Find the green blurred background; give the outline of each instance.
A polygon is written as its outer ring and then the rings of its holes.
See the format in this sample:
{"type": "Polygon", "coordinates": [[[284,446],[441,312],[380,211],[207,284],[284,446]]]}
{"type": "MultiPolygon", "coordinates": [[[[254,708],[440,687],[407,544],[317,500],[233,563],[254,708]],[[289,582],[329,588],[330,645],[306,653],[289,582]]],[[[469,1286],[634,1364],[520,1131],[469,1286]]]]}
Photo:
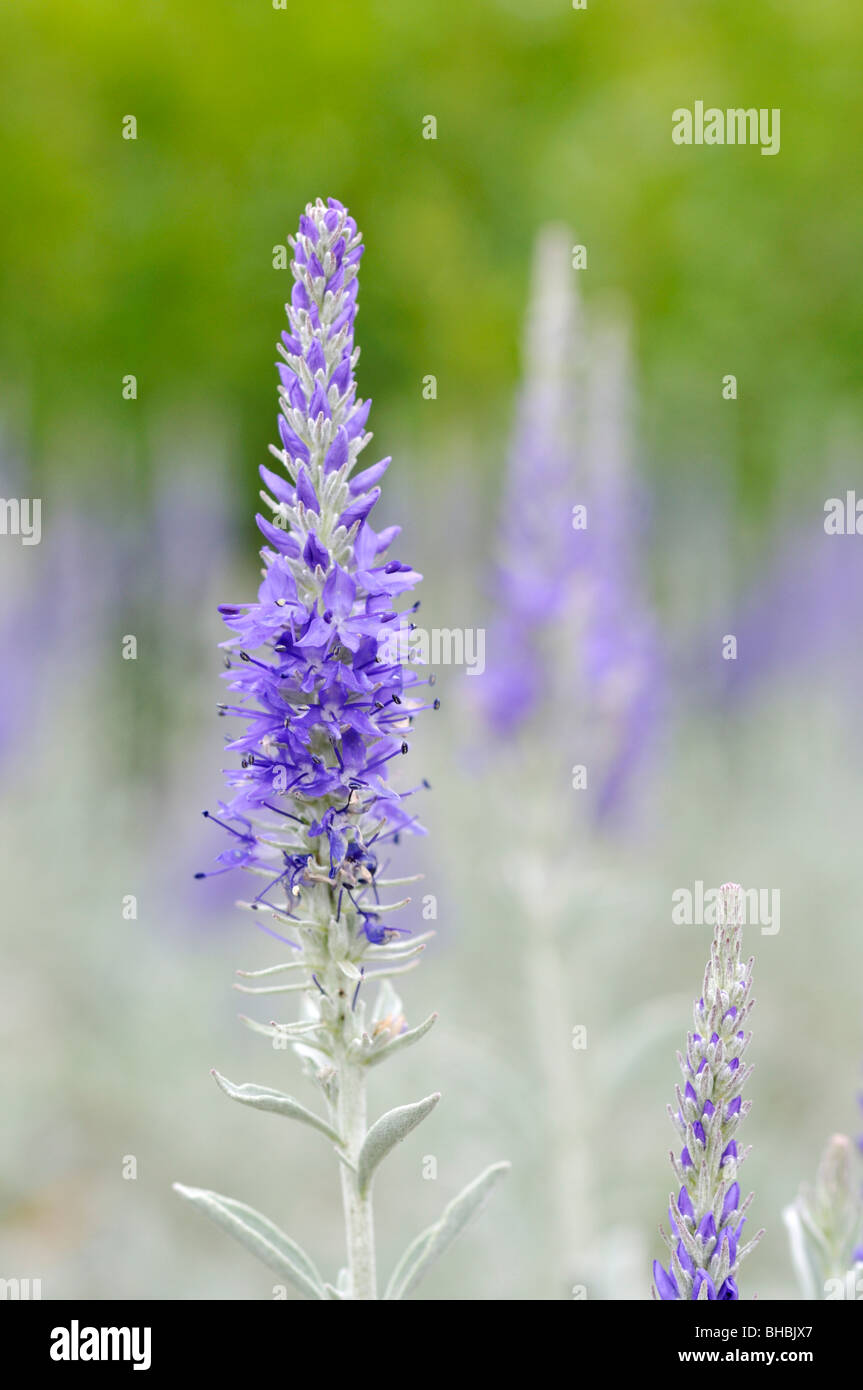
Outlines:
{"type": "Polygon", "coordinates": [[[39,472],[117,477],[117,454],[135,461],[124,488],[143,482],[154,465],[153,433],[164,414],[193,404],[233,422],[233,476],[247,478],[272,434],[272,344],[290,272],[272,269],[272,246],[283,242],[308,198],[333,194],[351,206],[373,252],[366,263],[361,331],[365,392],[378,399],[377,430],[395,419],[421,436],[428,467],[447,476],[441,441],[457,430],[490,445],[477,460],[490,477],[514,374],[530,244],[538,223],[563,218],[588,248],[587,297],[610,286],[634,306],[644,388],[646,447],[654,468],[710,470],[719,454],[731,458],[743,506],[763,512],[781,474],[807,470],[822,441],[860,411],[861,244],[863,111],[859,99],[863,30],[854,0],[826,0],[815,11],[801,0],[594,3],[577,12],[563,0],[438,0],[406,6],[362,0],[274,10],[268,0],[202,3],[18,0],[3,15],[0,172],[6,209],[0,230],[2,277],[0,361],[8,410],[39,472]],[[671,111],[698,98],[714,104],[782,108],[780,156],[763,158],[757,148],[679,148],[670,139],[671,111]],[[732,419],[717,385],[727,371],[738,375],[740,399],[732,419]],[[118,382],[129,371],[139,379],[139,403],[127,409],[118,382]],[[440,396],[431,410],[421,398],[421,378],[436,373],[440,396]],[[125,114],[138,118],[137,142],[120,138],[125,114]],[[420,138],[426,114],[437,117],[437,141],[420,138]]]}
{"type": "Polygon", "coordinates": [[[269,1212],[334,1272],[341,1257],[334,1171],[312,1137],[229,1106],[206,1072],[292,1089],[283,1060],[236,1025],[232,971],[272,964],[274,947],[231,907],[246,882],[192,883],[219,848],[197,814],[221,792],[217,602],[250,597],[256,569],[256,470],[275,434],[275,348],[291,277],[271,264],[309,198],[333,194],[348,204],[366,236],[358,323],[360,394],[372,396],[376,447],[395,456],[381,508],[405,525],[404,554],[424,571],[423,605],[446,626],[484,622],[535,234],[562,220],[589,252],[577,282],[588,307],[624,302],[633,327],[639,462],[656,526],[643,589],[667,628],[672,719],[639,788],[643,816],[632,831],[604,836],[573,817],[568,775],[582,727],[575,704],[521,748],[493,745],[475,726],[460,672],[442,672],[443,711],[417,740],[413,768],[432,773],[428,841],[405,852],[440,900],[440,940],[402,992],[410,1020],[441,1009],[431,1038],[375,1083],[375,1110],[441,1087],[447,1104],[399,1153],[378,1202],[384,1264],[484,1163],[510,1156],[514,1174],[491,1211],[427,1283],[428,1297],[566,1298],[582,1282],[591,1297],[645,1297],[669,1188],[667,1103],[706,954],[706,936],[670,925],[671,892],[699,878],[781,888],[783,931],[749,942],[759,957],[749,1180],[759,1189],[752,1222],[769,1226],[745,1283],[750,1294],[796,1297],[780,1214],[835,1127],[854,1132],[862,1034],[859,906],[861,578],[853,566],[837,585],[854,599],[825,646],[815,642],[838,592],[832,567],[803,623],[797,589],[754,598],[737,702],[716,699],[719,642],[778,551],[807,594],[808,539],[822,535],[823,498],[860,478],[863,191],[859,174],[863,24],[852,0],[688,4],[485,0],[272,7],[268,0],[184,4],[14,0],[3,9],[0,51],[0,474],[5,495],[43,498],[43,544],[0,546],[0,865],[3,883],[3,1124],[0,1128],[0,1275],[43,1277],[46,1297],[271,1297],[273,1277],[171,1197],[172,1179],[226,1191],[269,1212]],[[782,152],[674,146],[671,110],[694,103],[782,108],[782,152]],[[519,904],[524,874],[546,874],[552,949],[543,974],[519,904]],[[563,842],[531,847],[525,821],[554,816],[563,842]],[[584,1058],[571,1052],[570,1028],[584,1022],[592,1039],[584,1058]],[[564,781],[536,802],[539,764],[564,781]],[[440,1157],[439,1181],[417,1179],[427,1153],[440,1157]],[[121,661],[125,633],[139,636],[139,660],[121,661]],[[738,376],[739,400],[721,400],[725,374],[738,376]],[[140,1161],[135,1183],[121,1175],[128,1154],[140,1161]],[[138,919],[120,914],[128,893],[138,896],[138,919]],[[422,398],[425,375],[437,376],[437,400],[422,398]],[[425,116],[436,116],[437,140],[421,138],[425,116]],[[121,398],[131,372],[139,399],[121,398]],[[131,113],[139,138],[121,139],[131,113]]]}

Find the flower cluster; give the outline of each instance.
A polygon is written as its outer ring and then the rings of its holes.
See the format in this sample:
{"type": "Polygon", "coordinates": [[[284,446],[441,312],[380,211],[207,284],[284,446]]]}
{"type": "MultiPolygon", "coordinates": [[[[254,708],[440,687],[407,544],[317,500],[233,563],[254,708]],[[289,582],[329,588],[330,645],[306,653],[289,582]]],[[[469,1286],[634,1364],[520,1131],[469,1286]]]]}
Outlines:
{"type": "Polygon", "coordinates": [[[654,1261],[654,1296],[662,1300],[736,1300],[739,1296],[736,1277],[740,1262],[761,1235],[741,1248],[742,1231],[752,1194],[743,1202],[736,1172],[749,1151],[739,1151],[736,1132],[752,1103],[742,1100],[742,1089],[752,1069],[741,1061],[751,1036],[743,1026],[754,1002],[750,999],[752,960],[742,961],[741,889],[728,883],[722,887],[711,956],[705,972],[703,994],[694,1007],[695,1030],[688,1035],[686,1055],[679,1058],[686,1088],[676,1087],[677,1108],[668,1110],[683,1143],[679,1160],[672,1154],[672,1165],[680,1186],[677,1196],[671,1195],[669,1213],[671,1236],[662,1235],[670,1251],[669,1269],[654,1261]]]}
{"type": "Polygon", "coordinates": [[[226,776],[233,793],[216,817],[232,837],[231,847],[218,856],[223,871],[240,865],[266,875],[270,881],[250,906],[271,906],[268,895],[283,884],[289,900],[299,899],[307,885],[324,883],[372,943],[391,935],[381,921],[376,888],[379,849],[386,839],[421,829],[405,803],[409,792],[395,790],[388,779],[388,764],[403,754],[418,701],[409,699],[409,688],[422,684],[419,673],[385,656],[388,633],[400,621],[394,602],[421,578],[409,565],[383,558],[400,528],[375,531],[369,521],[389,458],[357,472],[355,465],[372,436],[365,429],[370,403],[358,397],[354,372],[359,353],[354,344],[358,266],[363,250],[356,223],[339,201],[308,204],[292,243],[294,287],[280,344],[280,448],[270,447],[283,472],[260,468],[269,518],[259,515],[256,522],[265,539],[263,579],[255,602],[221,606],[220,613],[234,635],[223,644],[230,654],[225,675],[235,699],[219,711],[248,718],[246,732],[226,745],[242,759],[226,776]]]}

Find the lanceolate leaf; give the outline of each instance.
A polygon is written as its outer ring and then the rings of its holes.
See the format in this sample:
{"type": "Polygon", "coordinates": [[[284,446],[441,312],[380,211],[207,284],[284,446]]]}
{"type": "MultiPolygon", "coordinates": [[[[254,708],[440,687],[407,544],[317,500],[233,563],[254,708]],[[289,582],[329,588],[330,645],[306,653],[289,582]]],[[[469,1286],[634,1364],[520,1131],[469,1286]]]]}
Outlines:
{"type": "Polygon", "coordinates": [[[438,1222],[420,1234],[403,1255],[389,1282],[384,1298],[391,1301],[404,1299],[439,1256],[443,1253],[480,1209],[496,1183],[512,1166],[507,1162],[500,1162],[489,1167],[470,1184],[447,1206],[438,1222]]]}
{"type": "Polygon", "coordinates": [[[212,1074],[218,1085],[230,1098],[256,1109],[274,1113],[299,1121],[316,1129],[336,1144],[340,1143],[339,1135],[326,1121],[316,1115],[291,1097],[270,1088],[258,1086],[252,1083],[236,1085],[220,1075],[217,1071],[213,1070],[212,1074]]]}
{"type": "Polygon", "coordinates": [[[264,1216],[244,1204],[211,1191],[173,1184],[176,1192],[204,1212],[297,1289],[311,1298],[321,1300],[326,1298],[322,1278],[309,1258],[299,1246],[264,1216]]]}
{"type": "Polygon", "coordinates": [[[433,1110],[440,1098],[440,1093],[435,1093],[419,1102],[393,1109],[382,1116],[369,1130],[362,1146],[357,1163],[358,1183],[361,1194],[366,1193],[376,1168],[391,1150],[401,1141],[433,1110]]]}

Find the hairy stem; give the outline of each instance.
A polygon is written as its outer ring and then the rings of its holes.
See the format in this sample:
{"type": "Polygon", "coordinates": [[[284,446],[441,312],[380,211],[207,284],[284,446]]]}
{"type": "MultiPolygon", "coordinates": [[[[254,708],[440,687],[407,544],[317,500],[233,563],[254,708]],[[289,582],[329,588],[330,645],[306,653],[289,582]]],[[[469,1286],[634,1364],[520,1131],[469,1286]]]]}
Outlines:
{"type": "Polygon", "coordinates": [[[355,1166],[367,1131],[366,1108],[366,1069],[343,1056],[338,1071],[338,1125],[346,1156],[352,1167],[342,1164],[341,1181],[351,1295],[354,1300],[373,1300],[377,1299],[374,1230],[371,1192],[360,1194],[355,1166]]]}
{"type": "Polygon", "coordinates": [[[583,1088],[577,1081],[576,1063],[569,1045],[573,1020],[566,989],[556,914],[546,905],[537,910],[535,897],[522,903],[530,925],[525,956],[525,971],[535,1032],[538,1066],[544,1102],[545,1143],[549,1179],[546,1189],[549,1241],[548,1265],[553,1281],[553,1296],[560,1297],[583,1272],[575,1260],[589,1248],[591,1211],[590,1170],[583,1114],[583,1088]]]}

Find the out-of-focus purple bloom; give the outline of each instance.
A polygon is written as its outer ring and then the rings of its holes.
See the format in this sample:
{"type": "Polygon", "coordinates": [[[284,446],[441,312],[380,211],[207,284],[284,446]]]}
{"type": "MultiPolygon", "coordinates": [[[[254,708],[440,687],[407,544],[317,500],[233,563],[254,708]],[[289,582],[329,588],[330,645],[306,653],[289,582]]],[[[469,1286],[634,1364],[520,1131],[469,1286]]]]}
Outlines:
{"type": "Polygon", "coordinates": [[[27,739],[42,713],[41,697],[45,679],[40,658],[44,650],[47,618],[53,628],[53,587],[44,575],[41,583],[37,581],[33,592],[22,595],[11,611],[0,616],[0,651],[2,655],[3,683],[0,699],[0,762],[14,756],[27,746],[27,739]],[[36,633],[40,635],[38,642],[33,640],[36,633]]]}
{"type": "MultiPolygon", "coordinates": [[[[32,547],[8,540],[0,549],[0,653],[2,657],[2,681],[0,685],[0,761],[33,754],[33,740],[48,712],[54,671],[59,668],[71,675],[73,686],[84,689],[121,608],[122,583],[129,566],[128,550],[93,502],[89,507],[70,492],[53,488],[50,507],[43,506],[43,543],[32,547]],[[54,525],[53,517],[62,518],[62,524],[54,525]]],[[[0,488],[7,497],[28,489],[23,475],[12,483],[0,480],[0,488]]]]}
{"type": "Polygon", "coordinates": [[[256,601],[222,605],[219,612],[234,635],[223,644],[230,654],[226,679],[234,697],[222,712],[248,718],[247,730],[226,745],[240,756],[240,767],[226,774],[232,794],[217,818],[231,837],[217,873],[237,866],[264,873],[270,879],[256,903],[280,885],[295,899],[308,882],[326,883],[372,942],[386,934],[376,911],[377,854],[383,841],[421,827],[387,777],[391,762],[407,752],[412,717],[422,703],[408,695],[423,680],[391,654],[390,634],[399,627],[395,601],[421,578],[407,565],[384,558],[398,527],[376,533],[369,520],[388,460],[355,474],[356,463],[372,436],[364,431],[369,405],[358,398],[354,375],[357,268],[363,249],[354,219],[333,199],[308,206],[292,245],[294,285],[280,350],[281,448],[270,447],[284,474],[260,469],[267,490],[261,494],[272,519],[257,517],[265,541],[263,578],[256,601]]]}
{"type": "MultiPolygon", "coordinates": [[[[852,680],[855,692],[860,686],[859,648],[848,640],[848,632],[858,629],[863,615],[863,553],[854,536],[836,536],[825,533],[822,526],[809,524],[804,527],[791,527],[780,537],[773,557],[737,601],[724,629],[737,637],[736,660],[705,663],[699,653],[698,667],[716,671],[722,683],[719,695],[729,703],[740,703],[773,681],[786,680],[795,670],[808,675],[827,672],[831,683],[844,674],[852,680]]],[[[715,651],[720,636],[714,629],[707,638],[715,651]]]]}
{"type": "Polygon", "coordinates": [[[752,961],[742,961],[741,891],[737,885],[727,884],[722,887],[718,918],[701,998],[695,1003],[695,1030],[688,1035],[685,1057],[680,1058],[685,1090],[676,1087],[676,1108],[668,1107],[682,1144],[680,1160],[671,1155],[679,1190],[669,1198],[670,1235],[662,1234],[671,1254],[667,1269],[658,1261],[654,1262],[654,1297],[663,1300],[738,1300],[736,1277],[740,1262],[760,1237],[741,1247],[741,1236],[752,1194],[743,1202],[736,1172],[748,1153],[739,1151],[735,1133],[751,1105],[740,1096],[751,1069],[740,1062],[750,1039],[743,1026],[754,1002],[750,998],[752,961]]]}
{"type": "Polygon", "coordinates": [[[586,534],[586,568],[589,593],[583,656],[587,693],[594,716],[595,737],[601,750],[601,773],[594,810],[599,821],[611,818],[622,809],[631,783],[654,744],[664,702],[664,667],[659,629],[645,599],[642,567],[649,501],[633,470],[632,393],[629,336],[625,321],[618,314],[608,314],[592,337],[586,411],[588,429],[586,451],[589,522],[586,534]]]}
{"type": "Polygon", "coordinates": [[[621,808],[633,774],[655,733],[660,706],[661,666],[657,633],[643,601],[638,561],[645,509],[633,486],[628,433],[623,420],[628,407],[628,360],[624,341],[615,324],[589,338],[590,371],[571,261],[571,238],[560,228],[547,228],[538,241],[524,355],[524,383],[517,406],[495,579],[497,615],[487,642],[487,668],[479,695],[493,732],[509,737],[532,719],[548,718],[555,707],[566,709],[590,758],[593,814],[601,820],[621,808]]]}
{"type": "Polygon", "coordinates": [[[518,399],[506,479],[499,543],[499,558],[494,577],[497,613],[489,644],[492,655],[479,692],[490,724],[500,734],[510,734],[536,711],[548,682],[548,648],[571,594],[572,577],[583,561],[583,533],[573,529],[571,512],[578,473],[577,410],[573,353],[580,341],[579,306],[570,281],[568,235],[560,228],[548,228],[538,237],[524,350],[524,382],[518,399]]]}

